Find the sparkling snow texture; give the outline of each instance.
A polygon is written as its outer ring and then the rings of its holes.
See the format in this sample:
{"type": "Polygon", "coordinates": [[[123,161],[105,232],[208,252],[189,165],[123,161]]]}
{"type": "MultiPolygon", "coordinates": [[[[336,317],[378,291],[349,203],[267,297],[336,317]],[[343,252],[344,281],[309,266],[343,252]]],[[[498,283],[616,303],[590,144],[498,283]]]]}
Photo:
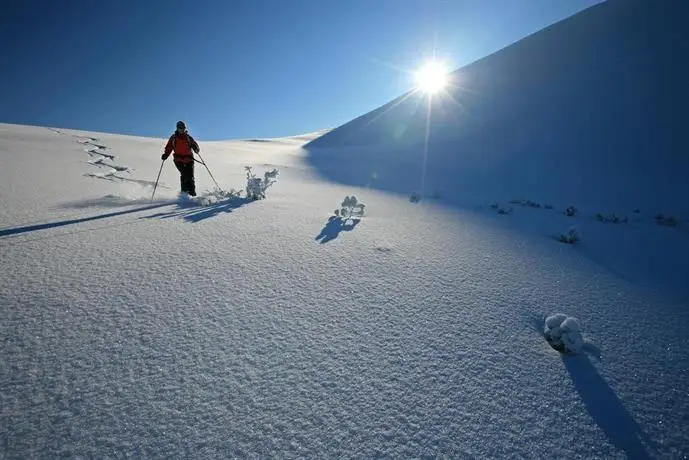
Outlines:
{"type": "Polygon", "coordinates": [[[219,194],[204,167],[196,167],[197,198],[179,198],[179,174],[170,161],[164,164],[154,201],[151,197],[165,140],[0,124],[0,428],[0,458],[681,458],[689,456],[689,241],[687,207],[689,167],[686,130],[689,14],[673,14],[689,2],[610,1],[467,68],[469,90],[441,112],[448,123],[434,125],[427,151],[413,139],[425,126],[424,105],[391,104],[331,132],[287,138],[200,143],[204,160],[224,190],[245,188],[247,165],[260,176],[277,168],[278,179],[261,201],[219,194]],[[548,330],[579,354],[559,353],[545,340],[544,317],[560,311],[585,322],[583,342],[570,318],[550,318],[548,330]],[[365,214],[347,220],[332,214],[351,195],[365,205],[365,214]],[[558,237],[573,226],[582,231],[577,244],[564,244],[558,237]],[[615,212],[629,217],[625,223],[611,223],[594,217],[615,212]],[[646,85],[653,75],[664,76],[658,84],[646,85]]]}
{"type": "MultiPolygon", "coordinates": [[[[545,457],[659,455],[677,458],[687,452],[687,349],[687,299],[682,290],[659,289],[618,276],[605,266],[618,263],[612,253],[593,258],[542,234],[542,222],[569,218],[527,210],[502,217],[490,211],[446,207],[431,202],[409,203],[407,197],[324,183],[304,162],[299,141],[204,143],[201,151],[221,186],[240,188],[245,180],[244,164],[282,172],[265,200],[221,199],[211,204],[193,202],[212,195],[213,183],[201,169],[197,173],[199,198],[181,201],[177,196],[178,176],[172,165],[165,165],[155,201],[150,201],[162,140],[0,125],[0,193],[7,204],[0,212],[0,243],[5,271],[0,287],[2,451],[6,457],[178,457],[217,458],[314,457],[545,457]],[[579,356],[563,357],[543,337],[543,314],[556,308],[587,320],[587,344],[579,356]],[[93,170],[77,141],[84,135],[95,137],[134,171],[115,180],[86,176],[93,170]],[[366,203],[366,212],[355,225],[333,222],[333,211],[351,194],[366,203]]],[[[663,247],[661,241],[672,241],[678,253],[665,252],[669,262],[685,247],[674,229],[642,225],[637,228],[607,227],[586,237],[591,248],[614,239],[663,247]]]]}

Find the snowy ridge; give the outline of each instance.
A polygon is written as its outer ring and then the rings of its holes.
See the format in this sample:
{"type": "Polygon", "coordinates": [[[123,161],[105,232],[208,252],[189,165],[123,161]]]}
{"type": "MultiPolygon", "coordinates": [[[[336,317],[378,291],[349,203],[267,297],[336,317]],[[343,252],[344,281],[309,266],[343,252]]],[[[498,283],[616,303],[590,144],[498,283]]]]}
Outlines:
{"type": "Polygon", "coordinates": [[[609,0],[570,17],[453,73],[453,88],[432,100],[429,119],[425,94],[411,93],[339,127],[306,145],[310,163],[325,177],[349,185],[363,185],[407,195],[414,191],[427,195],[441,193],[447,203],[462,205],[484,199],[506,201],[522,197],[563,207],[570,206],[598,208],[597,212],[630,212],[637,207],[650,213],[671,213],[689,220],[689,183],[685,179],[689,173],[689,142],[685,134],[685,112],[689,102],[689,61],[679,57],[689,55],[689,3],[679,0],[661,3],[651,0],[609,0]],[[342,166],[355,161],[359,167],[354,170],[342,166]]]}

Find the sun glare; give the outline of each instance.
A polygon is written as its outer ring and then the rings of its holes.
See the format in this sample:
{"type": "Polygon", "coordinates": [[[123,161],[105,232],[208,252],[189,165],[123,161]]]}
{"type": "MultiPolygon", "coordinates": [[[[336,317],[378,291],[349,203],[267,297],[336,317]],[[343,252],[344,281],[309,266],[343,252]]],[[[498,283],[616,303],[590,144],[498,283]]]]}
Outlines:
{"type": "Polygon", "coordinates": [[[448,73],[447,69],[443,63],[436,61],[430,61],[426,63],[414,74],[416,83],[418,89],[428,94],[434,94],[443,89],[448,84],[448,73]]]}

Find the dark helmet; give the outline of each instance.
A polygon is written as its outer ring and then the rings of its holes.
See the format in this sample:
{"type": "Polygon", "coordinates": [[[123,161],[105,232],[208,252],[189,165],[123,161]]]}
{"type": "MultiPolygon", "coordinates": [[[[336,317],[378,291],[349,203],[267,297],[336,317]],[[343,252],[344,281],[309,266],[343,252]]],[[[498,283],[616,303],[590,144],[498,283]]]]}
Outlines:
{"type": "Polygon", "coordinates": [[[184,122],[182,121],[178,121],[176,124],[176,126],[177,130],[181,131],[185,131],[186,130],[186,126],[184,122]]]}

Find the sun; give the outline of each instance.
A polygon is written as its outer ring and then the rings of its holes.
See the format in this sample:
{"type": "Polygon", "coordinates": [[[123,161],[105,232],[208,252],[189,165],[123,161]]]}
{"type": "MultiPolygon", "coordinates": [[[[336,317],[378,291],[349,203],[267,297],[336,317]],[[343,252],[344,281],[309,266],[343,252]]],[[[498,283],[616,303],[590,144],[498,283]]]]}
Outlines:
{"type": "Polygon", "coordinates": [[[431,95],[436,93],[445,88],[448,83],[448,71],[444,63],[437,61],[428,61],[418,70],[414,74],[417,89],[431,95]]]}

